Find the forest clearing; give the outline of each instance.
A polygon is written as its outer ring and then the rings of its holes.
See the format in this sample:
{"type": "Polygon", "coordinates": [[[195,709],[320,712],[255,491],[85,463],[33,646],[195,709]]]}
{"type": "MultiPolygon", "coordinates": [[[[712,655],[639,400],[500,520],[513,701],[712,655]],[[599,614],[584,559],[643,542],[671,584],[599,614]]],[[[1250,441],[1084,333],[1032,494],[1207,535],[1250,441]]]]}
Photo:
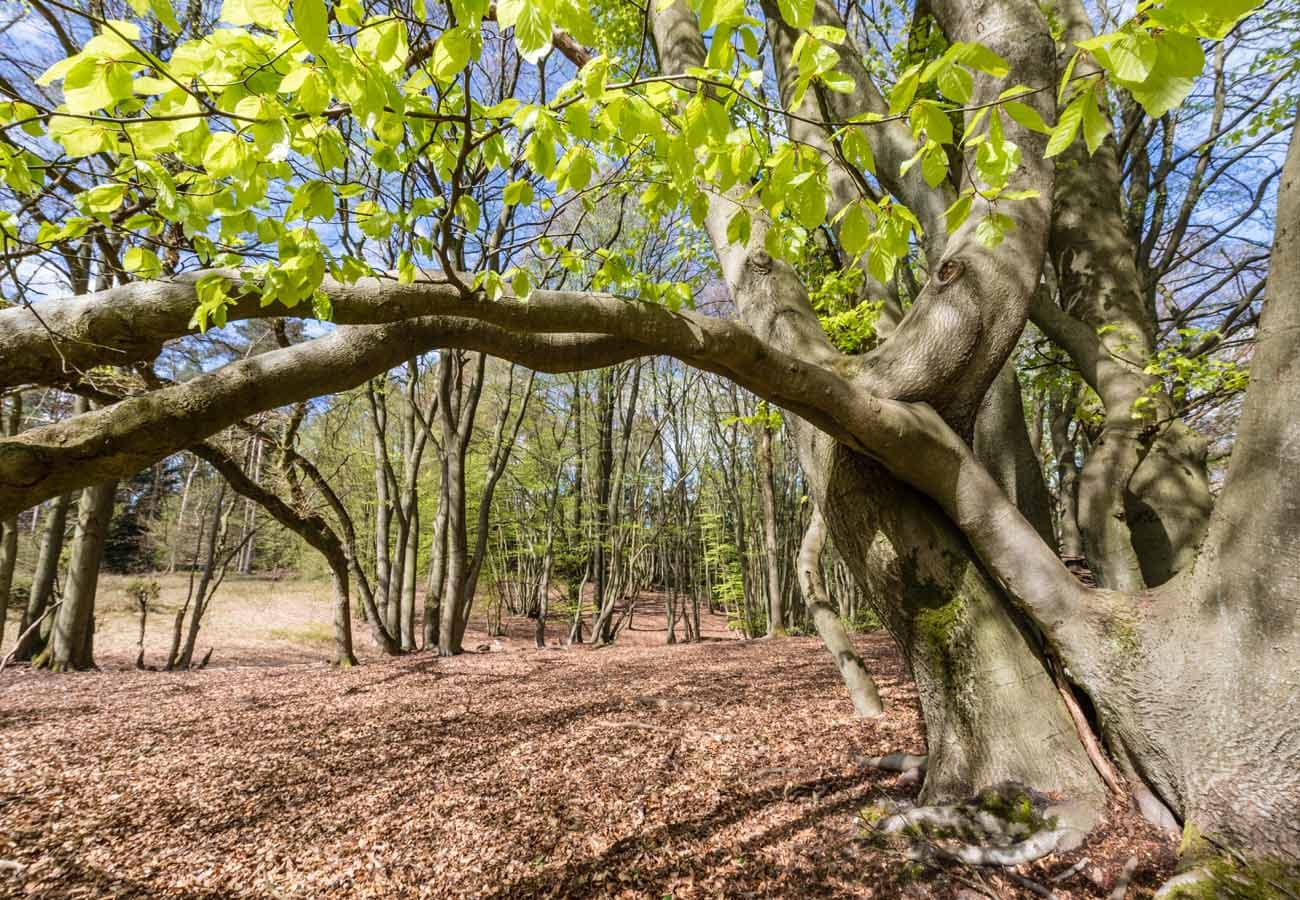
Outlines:
{"type": "Polygon", "coordinates": [[[0,0],[0,893],[42,897],[864,897],[1298,900],[1300,862],[1300,0],[0,0]]]}
{"type": "MultiPolygon", "coordinates": [[[[891,712],[871,721],[855,717],[834,669],[816,638],[738,641],[717,616],[700,644],[664,647],[665,617],[651,599],[625,639],[609,649],[534,650],[531,620],[512,621],[495,649],[445,660],[419,655],[340,671],[327,667],[328,643],[283,630],[280,619],[329,619],[328,587],[283,583],[256,585],[277,599],[244,601],[235,587],[215,612],[209,631],[219,648],[209,667],[160,684],[152,673],[134,671],[136,622],[129,607],[109,613],[100,640],[102,673],[62,679],[26,674],[0,682],[0,855],[25,867],[21,881],[0,882],[0,895],[52,897],[675,897],[946,897],[967,889],[1003,897],[1037,896],[1007,876],[972,867],[938,879],[907,867],[900,850],[872,845],[862,810],[912,798],[918,785],[861,764],[861,757],[924,749],[916,700],[895,651],[880,633],[858,642],[891,712]]],[[[1052,888],[1059,898],[1108,897],[1130,856],[1138,858],[1131,897],[1145,896],[1173,870],[1175,843],[1122,808],[1081,849],[1015,872],[1052,888]],[[1050,878],[1088,860],[1065,882],[1050,878]]],[[[470,643],[489,644],[485,628],[470,643]]]]}

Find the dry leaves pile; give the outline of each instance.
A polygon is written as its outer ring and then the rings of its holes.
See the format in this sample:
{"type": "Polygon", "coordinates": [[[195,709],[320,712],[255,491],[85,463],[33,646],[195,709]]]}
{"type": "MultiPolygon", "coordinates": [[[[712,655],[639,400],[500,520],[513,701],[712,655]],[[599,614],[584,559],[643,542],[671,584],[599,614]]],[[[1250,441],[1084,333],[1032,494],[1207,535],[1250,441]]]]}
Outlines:
{"type": "MultiPolygon", "coordinates": [[[[319,665],[213,669],[183,674],[113,671],[52,677],[17,669],[0,676],[0,861],[0,895],[52,897],[495,897],[574,896],[683,897],[1033,897],[1006,874],[987,871],[919,869],[863,840],[860,808],[915,794],[895,774],[859,768],[857,756],[924,750],[914,696],[891,644],[881,635],[862,640],[863,655],[879,679],[889,712],[879,721],[855,720],[825,651],[814,638],[661,646],[643,638],[602,651],[509,649],[442,660],[422,654],[339,672],[319,665]]],[[[1129,814],[1116,809],[1108,825],[1079,850],[1018,872],[1041,884],[1085,857],[1091,861],[1053,889],[1060,898],[1103,897],[1131,853],[1140,859],[1130,896],[1145,896],[1170,870],[1171,850],[1129,814]]]]}

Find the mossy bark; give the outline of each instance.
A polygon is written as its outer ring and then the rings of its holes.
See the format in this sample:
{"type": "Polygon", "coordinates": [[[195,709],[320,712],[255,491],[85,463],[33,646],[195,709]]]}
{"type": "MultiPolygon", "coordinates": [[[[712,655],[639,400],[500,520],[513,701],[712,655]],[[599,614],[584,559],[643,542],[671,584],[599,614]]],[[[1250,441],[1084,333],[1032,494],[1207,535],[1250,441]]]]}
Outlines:
{"type": "Polygon", "coordinates": [[[1104,807],[1104,787],[1087,757],[1032,631],[1012,616],[1000,590],[975,561],[965,541],[932,503],[890,477],[881,467],[837,445],[805,426],[798,428],[802,464],[840,552],[867,589],[868,600],[903,651],[919,692],[930,755],[922,801],[932,803],[964,799],[1007,781],[1070,797],[1094,813],[1104,807]]]}

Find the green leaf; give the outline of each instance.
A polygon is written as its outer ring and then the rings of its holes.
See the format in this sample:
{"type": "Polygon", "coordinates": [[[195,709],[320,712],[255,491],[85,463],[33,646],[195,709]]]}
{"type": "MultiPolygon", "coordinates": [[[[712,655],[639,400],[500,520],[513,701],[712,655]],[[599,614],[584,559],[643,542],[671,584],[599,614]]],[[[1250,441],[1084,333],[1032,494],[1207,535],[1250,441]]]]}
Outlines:
{"type": "Polygon", "coordinates": [[[467,194],[459,198],[456,205],[456,212],[465,224],[466,229],[471,232],[477,230],[481,221],[481,213],[477,202],[467,194]]]}
{"type": "Polygon", "coordinates": [[[314,218],[328,220],[334,217],[336,207],[333,190],[328,183],[318,180],[312,180],[301,185],[294,192],[294,198],[285,214],[286,223],[298,217],[307,220],[314,218]]]}
{"type": "Polygon", "coordinates": [[[1125,34],[1104,50],[1100,49],[1093,51],[1099,62],[1118,78],[1124,81],[1143,81],[1148,77],[1156,63],[1159,53],[1155,39],[1144,33],[1139,32],[1131,34],[1125,34]]]}
{"type": "Polygon", "coordinates": [[[839,235],[841,244],[847,253],[855,257],[862,253],[867,247],[870,235],[870,223],[861,204],[855,202],[846,207],[844,214],[839,224],[839,235]]]}
{"type": "Polygon", "coordinates": [[[126,184],[108,184],[95,187],[86,192],[82,197],[82,205],[85,210],[92,213],[111,213],[120,207],[124,199],[127,188],[126,184]]]}
{"type": "Polygon", "coordinates": [[[319,115],[330,105],[331,94],[321,74],[314,70],[308,70],[308,74],[299,87],[297,97],[299,103],[305,111],[312,115],[319,115]]]}
{"type": "Polygon", "coordinates": [[[858,127],[850,127],[845,133],[841,143],[844,156],[849,163],[862,170],[875,174],[875,161],[869,141],[858,127]]]}
{"type": "Polygon", "coordinates": [[[143,279],[156,279],[161,272],[161,264],[156,254],[147,248],[133,247],[127,250],[123,258],[124,268],[129,272],[143,279]]]}
{"type": "Polygon", "coordinates": [[[535,0],[502,0],[497,5],[497,23],[502,28],[513,28],[515,41],[522,56],[530,63],[537,63],[551,48],[553,26],[547,10],[535,0]]]}
{"type": "Polygon", "coordinates": [[[1050,158],[1060,154],[1072,144],[1079,131],[1084,113],[1084,101],[1091,95],[1087,91],[1076,97],[1066,108],[1053,128],[1046,148],[1045,157],[1050,158]]]}
{"type": "Polygon", "coordinates": [[[932,188],[936,187],[946,179],[948,174],[948,158],[941,145],[931,143],[922,161],[922,173],[925,180],[932,188]]]}
{"type": "Polygon", "coordinates": [[[889,115],[898,115],[908,108],[911,104],[919,84],[920,68],[919,64],[906,69],[890,92],[889,103],[889,115]]]}
{"type": "Polygon", "coordinates": [[[955,232],[968,217],[973,207],[974,194],[966,193],[959,197],[945,212],[945,223],[948,233],[955,232]]]}
{"type": "Polygon", "coordinates": [[[235,174],[243,166],[246,156],[245,142],[236,134],[228,132],[221,132],[212,135],[203,156],[203,164],[208,173],[215,177],[223,177],[235,174]]]}
{"type": "Polygon", "coordinates": [[[961,66],[953,64],[942,68],[937,74],[937,83],[939,88],[945,96],[958,103],[965,104],[969,102],[973,95],[973,77],[970,71],[961,66]]]}
{"type": "Polygon", "coordinates": [[[1101,112],[1096,94],[1097,82],[1094,82],[1087,95],[1087,99],[1084,103],[1082,125],[1083,131],[1089,154],[1095,153],[1111,129],[1111,124],[1107,117],[1101,112]]]}
{"type": "Polygon", "coordinates": [[[458,27],[445,31],[435,45],[430,64],[434,77],[444,81],[450,80],[464,70],[472,55],[472,46],[470,38],[463,28],[458,27]]]}
{"type": "Polygon", "coordinates": [[[254,25],[271,30],[278,30],[284,22],[284,8],[273,0],[225,0],[222,7],[221,20],[233,25],[254,25]]]}
{"type": "Polygon", "coordinates": [[[1057,104],[1063,102],[1066,92],[1072,81],[1073,73],[1082,51],[1077,50],[1072,55],[1063,73],[1058,87],[1057,98],[1057,104]]]}
{"type": "Polygon", "coordinates": [[[954,46],[960,47],[954,55],[957,60],[996,78],[1006,77],[1010,70],[1009,65],[1001,56],[983,45],[974,43],[962,43],[954,46]]]}
{"type": "Polygon", "coordinates": [[[1215,40],[1222,40],[1240,20],[1261,6],[1261,0],[1166,0],[1162,7],[1153,13],[1161,20],[1193,27],[1200,36],[1215,40]]]}
{"type": "Polygon", "coordinates": [[[1004,103],[1003,108],[1012,119],[1028,130],[1043,134],[1052,134],[1052,128],[1047,125],[1039,113],[1032,107],[1022,102],[1013,100],[1004,103]]]}
{"type": "Polygon", "coordinates": [[[525,302],[533,291],[532,280],[528,272],[521,268],[517,268],[514,273],[511,279],[511,292],[516,299],[525,302]]]}
{"type": "Polygon", "coordinates": [[[120,63],[107,62],[91,57],[84,57],[66,73],[63,84],[64,100],[69,111],[75,113],[90,113],[113,106],[116,101],[132,96],[132,79],[129,65],[120,63]]]}
{"type": "Polygon", "coordinates": [[[811,25],[814,8],[814,0],[778,0],[778,5],[781,16],[790,27],[798,29],[806,29],[811,25]]]}
{"type": "Polygon", "coordinates": [[[1158,73],[1141,85],[1125,85],[1147,114],[1153,118],[1158,118],[1181,104],[1190,93],[1194,84],[1194,79],[1189,77],[1159,77],[1158,73]]]}
{"type": "Polygon", "coordinates": [[[918,135],[923,129],[930,140],[940,143],[953,143],[953,129],[952,124],[943,108],[932,101],[920,101],[912,108],[911,119],[914,135],[918,135]]]}
{"type": "Polygon", "coordinates": [[[1157,66],[1160,71],[1176,77],[1197,77],[1204,68],[1206,59],[1201,43],[1196,37],[1174,31],[1162,32],[1155,41],[1158,57],[1157,66]]]}
{"type": "Polygon", "coordinates": [[[835,70],[830,70],[819,74],[819,78],[829,89],[839,93],[850,94],[856,90],[856,83],[851,75],[835,70]]]}
{"type": "Polygon", "coordinates": [[[329,41],[328,28],[328,15],[323,0],[293,0],[293,11],[294,27],[303,45],[314,54],[318,56],[329,41]]]}
{"type": "Polygon", "coordinates": [[[748,244],[751,228],[750,214],[746,209],[740,208],[732,216],[727,224],[726,235],[728,242],[735,245],[744,246],[748,244]]]}
{"type": "Polygon", "coordinates": [[[1015,221],[1003,213],[991,213],[981,220],[976,230],[976,237],[989,248],[993,248],[999,245],[1004,239],[1007,233],[1014,229],[1015,221]]]}
{"type": "Polygon", "coordinates": [[[503,193],[503,201],[506,205],[515,206],[521,205],[526,206],[532,203],[534,198],[533,186],[529,181],[522,179],[513,181],[507,185],[503,193]]]}

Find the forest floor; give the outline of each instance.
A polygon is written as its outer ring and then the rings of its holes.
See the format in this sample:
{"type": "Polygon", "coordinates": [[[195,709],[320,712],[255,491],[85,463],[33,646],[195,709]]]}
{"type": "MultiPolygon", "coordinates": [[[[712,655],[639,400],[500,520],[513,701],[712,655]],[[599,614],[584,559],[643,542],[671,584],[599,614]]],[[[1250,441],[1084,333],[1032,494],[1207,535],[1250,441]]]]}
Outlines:
{"type": "MultiPolygon", "coordinates": [[[[502,640],[471,631],[465,646],[493,648],[444,661],[425,654],[380,660],[358,632],[359,668],[330,669],[328,590],[324,584],[236,581],[224,587],[198,646],[217,648],[209,669],[181,674],[133,670],[138,623],[115,583],[106,584],[96,643],[101,672],[51,676],[15,666],[0,674],[0,896],[209,898],[338,897],[1035,897],[1000,870],[922,868],[867,840],[862,810],[916,795],[896,774],[865,768],[859,758],[895,751],[924,752],[916,700],[893,645],[882,635],[863,635],[859,646],[880,683],[888,714],[874,721],[855,719],[827,654],[815,638],[737,641],[719,615],[706,617],[703,643],[666,646],[662,606],[649,601],[613,648],[533,649],[533,621],[509,620],[502,640]]],[[[1147,896],[1173,870],[1173,846],[1118,805],[1082,848],[1014,871],[1065,898],[1106,898],[1128,857],[1138,858],[1130,897],[1147,896]],[[1057,885],[1049,880],[1086,857],[1090,861],[1057,885]]],[[[147,657],[155,663],[165,654],[171,616],[150,618],[147,657]]],[[[564,631],[559,621],[547,625],[551,643],[564,631]]],[[[162,606],[172,603],[177,584],[167,583],[162,606]]]]}

